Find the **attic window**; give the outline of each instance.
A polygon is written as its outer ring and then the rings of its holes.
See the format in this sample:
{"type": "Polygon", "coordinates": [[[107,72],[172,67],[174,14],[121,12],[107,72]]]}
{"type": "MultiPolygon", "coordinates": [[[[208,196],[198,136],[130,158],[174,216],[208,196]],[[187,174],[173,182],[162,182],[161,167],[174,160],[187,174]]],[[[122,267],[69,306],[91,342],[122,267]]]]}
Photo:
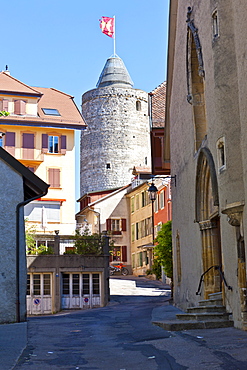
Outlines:
{"type": "Polygon", "coordinates": [[[46,115],[60,116],[60,114],[58,110],[56,109],[46,108],[42,108],[43,113],[46,115]]]}

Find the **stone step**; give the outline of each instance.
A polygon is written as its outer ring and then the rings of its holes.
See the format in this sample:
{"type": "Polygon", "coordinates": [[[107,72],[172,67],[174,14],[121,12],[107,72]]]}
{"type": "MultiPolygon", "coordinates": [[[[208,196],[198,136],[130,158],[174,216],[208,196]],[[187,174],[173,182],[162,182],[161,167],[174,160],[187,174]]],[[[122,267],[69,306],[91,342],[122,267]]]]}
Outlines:
{"type": "Polygon", "coordinates": [[[185,330],[202,329],[223,328],[229,327],[233,327],[233,321],[227,320],[218,321],[218,320],[196,321],[189,320],[189,321],[176,320],[172,321],[166,320],[168,321],[163,320],[165,321],[153,322],[153,324],[158,326],[168,331],[180,331],[185,330]]]}
{"type": "Polygon", "coordinates": [[[206,299],[208,300],[203,300],[199,301],[199,306],[213,306],[211,305],[223,306],[223,300],[221,299],[206,299]]]}
{"type": "Polygon", "coordinates": [[[221,305],[208,305],[204,306],[200,306],[188,308],[187,311],[189,313],[200,313],[221,312],[225,312],[225,307],[221,305]]]}
{"type": "Polygon", "coordinates": [[[186,313],[178,314],[176,315],[177,319],[182,320],[192,320],[192,321],[196,320],[200,321],[213,320],[217,320],[221,321],[224,320],[228,320],[230,314],[225,312],[215,312],[209,313],[205,312],[207,313],[186,313]]]}
{"type": "Polygon", "coordinates": [[[218,293],[213,293],[209,294],[209,299],[216,299],[216,300],[224,298],[222,296],[222,292],[216,292],[218,293]]]}

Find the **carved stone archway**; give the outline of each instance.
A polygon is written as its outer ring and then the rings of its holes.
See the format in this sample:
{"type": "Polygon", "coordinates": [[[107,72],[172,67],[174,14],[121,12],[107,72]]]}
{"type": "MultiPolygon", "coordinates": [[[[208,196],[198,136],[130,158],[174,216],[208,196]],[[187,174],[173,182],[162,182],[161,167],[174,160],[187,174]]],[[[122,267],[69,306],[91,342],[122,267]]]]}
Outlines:
{"type": "Polygon", "coordinates": [[[201,148],[198,159],[196,183],[196,220],[199,224],[201,235],[202,261],[203,263],[203,272],[209,269],[208,273],[204,277],[204,298],[207,299],[209,294],[213,293],[220,292],[222,288],[221,280],[218,269],[210,268],[212,266],[221,266],[222,261],[221,250],[220,225],[220,221],[218,209],[218,191],[217,180],[213,158],[210,152],[207,148],[201,148]]]}

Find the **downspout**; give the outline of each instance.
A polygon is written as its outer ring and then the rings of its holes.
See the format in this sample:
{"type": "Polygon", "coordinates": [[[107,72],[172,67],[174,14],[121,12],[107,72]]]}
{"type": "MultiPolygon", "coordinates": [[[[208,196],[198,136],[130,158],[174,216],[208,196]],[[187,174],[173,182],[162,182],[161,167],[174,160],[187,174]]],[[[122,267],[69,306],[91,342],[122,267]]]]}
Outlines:
{"type": "Polygon", "coordinates": [[[46,192],[39,194],[34,197],[19,203],[16,207],[16,320],[19,324],[20,320],[20,294],[19,279],[19,275],[20,269],[19,262],[20,250],[19,252],[20,246],[20,239],[19,241],[20,233],[20,208],[33,201],[47,194],[47,190],[46,192]]]}
{"type": "Polygon", "coordinates": [[[154,171],[153,154],[154,154],[153,151],[154,150],[153,145],[153,125],[152,108],[152,101],[153,93],[149,93],[148,95],[149,99],[148,98],[149,104],[148,106],[149,110],[149,115],[150,133],[150,139],[151,157],[151,174],[154,175],[154,171]]]}

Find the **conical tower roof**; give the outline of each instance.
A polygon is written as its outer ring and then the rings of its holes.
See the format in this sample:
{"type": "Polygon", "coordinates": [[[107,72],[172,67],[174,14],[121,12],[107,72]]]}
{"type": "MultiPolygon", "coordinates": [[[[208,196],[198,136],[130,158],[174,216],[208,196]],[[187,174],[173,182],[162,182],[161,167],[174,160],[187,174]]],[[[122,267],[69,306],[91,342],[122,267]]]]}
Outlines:
{"type": "Polygon", "coordinates": [[[133,82],[122,60],[122,59],[117,56],[113,57],[108,58],[103,69],[96,86],[97,88],[102,87],[110,86],[123,87],[131,87],[133,86],[133,82]]]}

